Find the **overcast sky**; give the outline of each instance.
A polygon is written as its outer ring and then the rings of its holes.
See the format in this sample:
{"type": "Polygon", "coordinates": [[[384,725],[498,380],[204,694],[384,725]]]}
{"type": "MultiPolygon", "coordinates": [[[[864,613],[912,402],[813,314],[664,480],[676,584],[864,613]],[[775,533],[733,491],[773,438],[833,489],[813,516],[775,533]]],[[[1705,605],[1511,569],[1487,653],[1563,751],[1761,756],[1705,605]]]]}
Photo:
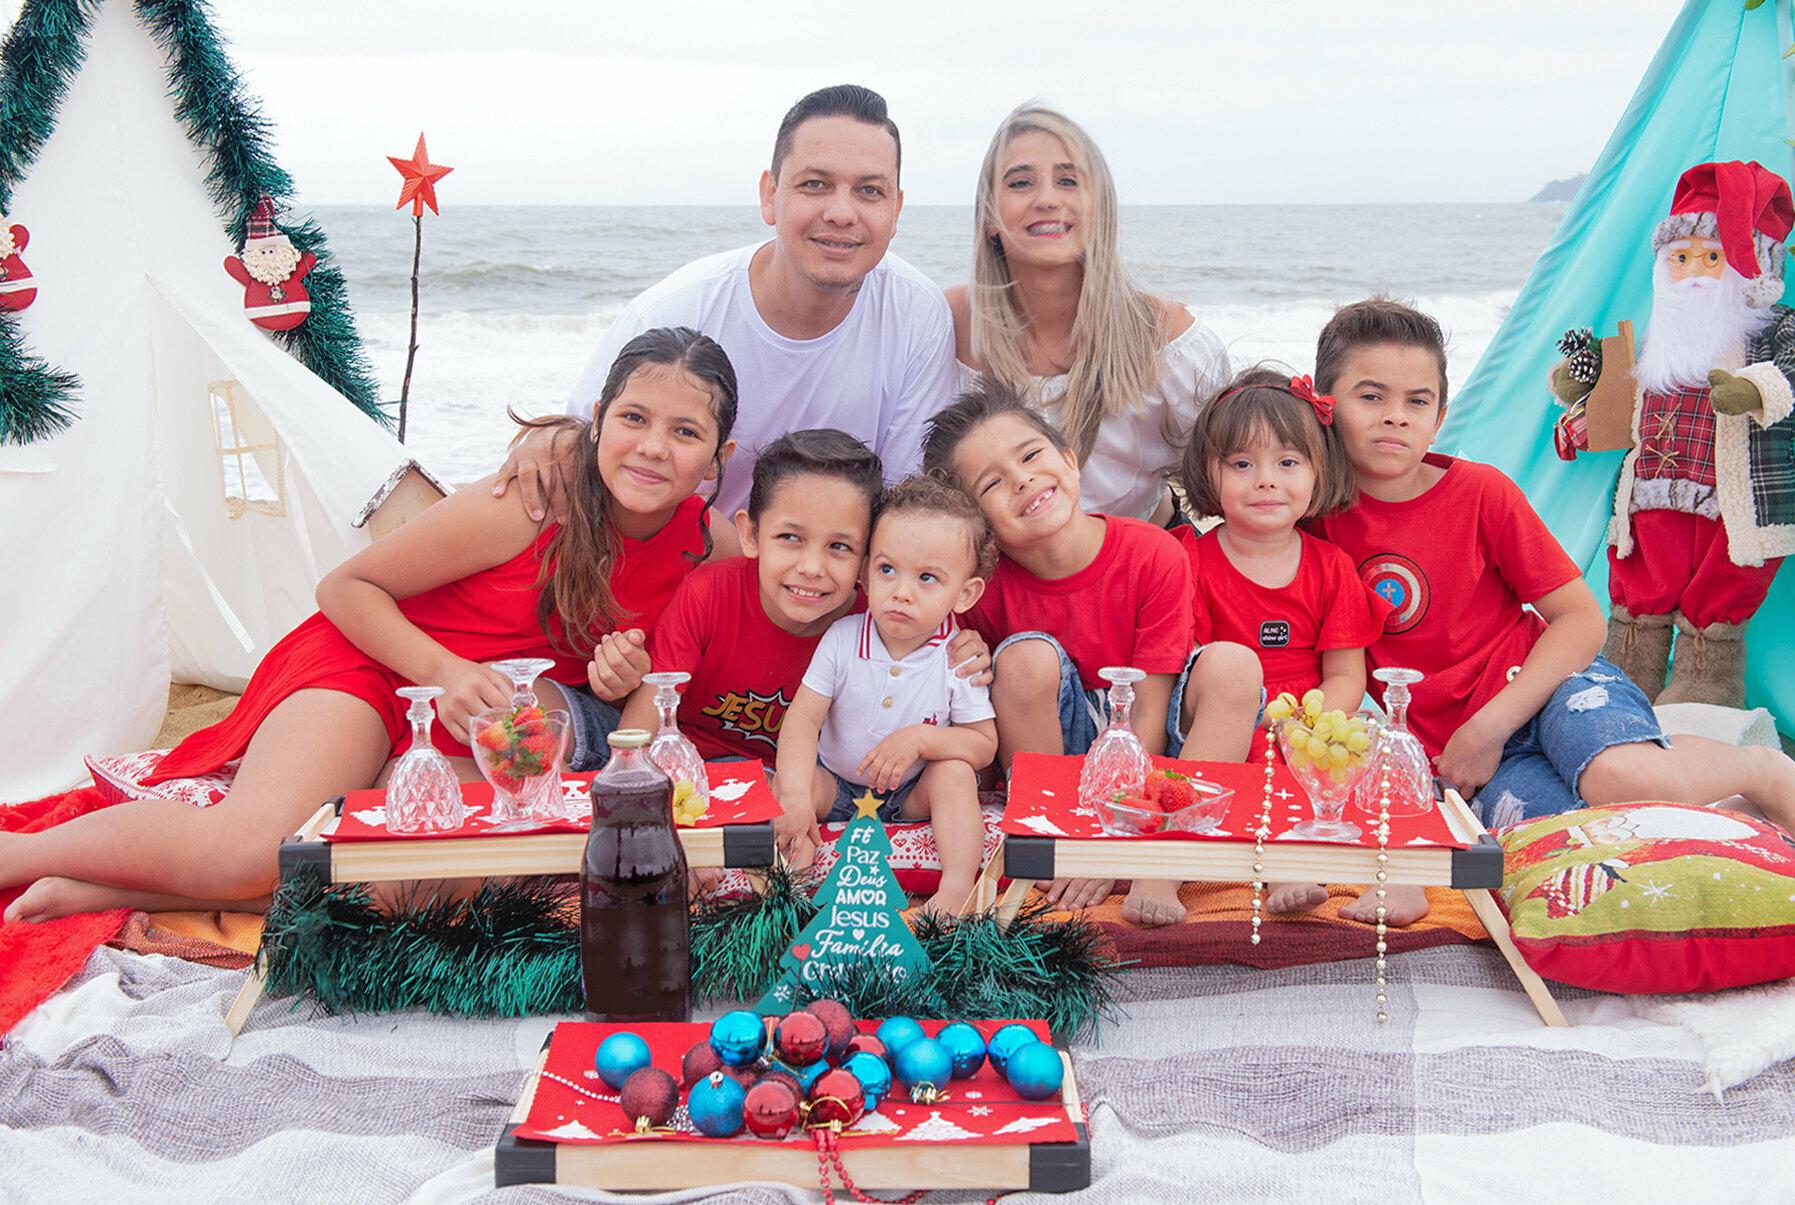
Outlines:
{"type": "Polygon", "coordinates": [[[372,0],[214,0],[214,17],[277,132],[277,153],[309,203],[393,203],[399,179],[384,156],[408,156],[421,129],[434,159],[457,169],[441,186],[445,203],[750,203],[780,115],[798,96],[819,85],[858,81],[885,94],[905,139],[905,193],[911,204],[966,203],[989,132],[1012,105],[1039,97],[1079,119],[1104,148],[1126,203],[1517,201],[1592,164],[1681,5],[1677,0],[1531,0],[1344,2],[1337,0],[1114,0],[1110,3],[914,0],[905,3],[745,4],[738,0],[521,0],[516,4],[372,0]]]}

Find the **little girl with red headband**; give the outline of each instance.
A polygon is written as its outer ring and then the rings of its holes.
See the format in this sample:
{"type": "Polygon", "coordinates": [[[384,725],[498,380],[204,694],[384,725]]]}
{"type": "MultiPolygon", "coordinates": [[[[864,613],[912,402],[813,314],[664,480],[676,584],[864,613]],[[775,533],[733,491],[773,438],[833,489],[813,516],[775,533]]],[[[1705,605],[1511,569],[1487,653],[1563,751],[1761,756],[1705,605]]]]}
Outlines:
{"type": "MultiPolygon", "coordinates": [[[[1380,635],[1389,604],[1366,587],[1344,550],[1300,529],[1297,524],[1344,510],[1356,499],[1355,476],[1339,440],[1331,435],[1333,398],[1315,393],[1310,380],[1262,366],[1246,370],[1201,411],[1175,476],[1192,514],[1224,520],[1202,535],[1187,526],[1177,533],[1193,566],[1197,650],[1218,640],[1243,645],[1257,652],[1268,696],[1321,689],[1324,709],[1357,710],[1366,691],[1366,650],[1380,635]]],[[[1267,902],[1272,911],[1294,911],[1326,901],[1326,892],[1314,884],[1274,884],[1267,902]]],[[[1169,751],[1175,754],[1188,730],[1187,672],[1175,691],[1168,725],[1169,751]]]]}

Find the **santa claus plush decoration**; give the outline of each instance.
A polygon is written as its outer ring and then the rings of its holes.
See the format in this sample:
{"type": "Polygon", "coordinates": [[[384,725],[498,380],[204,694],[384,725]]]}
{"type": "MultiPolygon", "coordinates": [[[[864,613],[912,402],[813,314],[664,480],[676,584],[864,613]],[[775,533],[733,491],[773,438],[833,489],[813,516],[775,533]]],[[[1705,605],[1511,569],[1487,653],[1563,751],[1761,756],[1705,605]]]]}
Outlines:
{"type": "MultiPolygon", "coordinates": [[[[1756,162],[1704,163],[1681,175],[1668,216],[1654,232],[1653,303],[1634,372],[1633,448],[1623,460],[1609,533],[1611,613],[1605,655],[1658,702],[1744,703],[1744,627],[1764,600],[1783,557],[1795,549],[1795,431],[1790,380],[1795,377],[1795,313],[1781,304],[1784,242],[1795,220],[1788,183],[1756,162]],[[1665,685],[1674,629],[1675,658],[1665,685]]],[[[1592,377],[1585,348],[1553,368],[1553,392],[1570,408],[1555,430],[1560,455],[1568,460],[1587,447],[1582,406],[1592,377]]]]}
{"type": "Polygon", "coordinates": [[[28,228],[18,224],[8,224],[4,217],[0,215],[0,309],[15,311],[24,309],[32,303],[36,294],[35,280],[21,257],[29,241],[28,228]]]}
{"type": "Polygon", "coordinates": [[[226,256],[224,269],[245,288],[244,309],[254,324],[269,330],[291,330],[305,322],[312,304],[301,280],[317,262],[312,252],[298,252],[287,235],[275,225],[275,210],[270,198],[262,197],[251,215],[241,256],[226,256]]]}

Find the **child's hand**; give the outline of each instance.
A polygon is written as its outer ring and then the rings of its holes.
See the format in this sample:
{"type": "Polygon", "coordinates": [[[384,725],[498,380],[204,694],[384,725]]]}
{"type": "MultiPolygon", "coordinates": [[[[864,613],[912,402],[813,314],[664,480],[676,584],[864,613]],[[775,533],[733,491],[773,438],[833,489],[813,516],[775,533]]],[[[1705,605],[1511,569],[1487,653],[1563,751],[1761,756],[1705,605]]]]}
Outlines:
{"type": "Polygon", "coordinates": [[[1460,727],[1434,761],[1437,774],[1455,787],[1463,797],[1469,798],[1492,778],[1499,765],[1506,738],[1490,739],[1481,734],[1473,719],[1460,727]]]}
{"type": "Polygon", "coordinates": [[[866,778],[871,789],[883,793],[892,790],[902,782],[905,774],[920,756],[930,725],[912,725],[886,737],[867,753],[857,768],[857,773],[866,778]]]}
{"type": "Polygon", "coordinates": [[[588,668],[588,679],[593,692],[600,698],[610,702],[620,702],[640,686],[643,676],[652,670],[651,662],[645,648],[645,635],[641,629],[630,629],[625,631],[608,633],[601,639],[588,668]]]}
{"type": "Polygon", "coordinates": [[[435,700],[436,713],[449,734],[463,743],[469,743],[468,722],[472,716],[493,707],[509,706],[514,689],[509,679],[484,665],[459,659],[457,664],[437,675],[438,680],[427,684],[443,686],[445,692],[435,700]]]}
{"type": "Polygon", "coordinates": [[[948,659],[958,677],[967,679],[973,686],[989,686],[994,680],[990,650],[980,633],[963,627],[948,644],[948,659]]]}
{"type": "Polygon", "coordinates": [[[787,811],[773,821],[777,848],[793,871],[807,868],[813,863],[821,832],[813,815],[806,816],[794,811],[787,811]]]}

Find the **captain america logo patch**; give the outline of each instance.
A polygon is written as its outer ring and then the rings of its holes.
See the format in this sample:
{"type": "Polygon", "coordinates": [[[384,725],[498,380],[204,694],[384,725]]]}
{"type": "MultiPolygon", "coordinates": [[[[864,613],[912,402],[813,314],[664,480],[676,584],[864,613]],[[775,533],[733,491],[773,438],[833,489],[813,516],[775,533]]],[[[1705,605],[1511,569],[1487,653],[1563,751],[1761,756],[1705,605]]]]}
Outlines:
{"type": "Polygon", "coordinates": [[[1372,591],[1391,604],[1392,610],[1383,627],[1386,634],[1401,634],[1414,628],[1426,614],[1431,598],[1431,591],[1424,575],[1416,563],[1397,554],[1385,553],[1370,558],[1360,566],[1360,577],[1372,591]]]}

